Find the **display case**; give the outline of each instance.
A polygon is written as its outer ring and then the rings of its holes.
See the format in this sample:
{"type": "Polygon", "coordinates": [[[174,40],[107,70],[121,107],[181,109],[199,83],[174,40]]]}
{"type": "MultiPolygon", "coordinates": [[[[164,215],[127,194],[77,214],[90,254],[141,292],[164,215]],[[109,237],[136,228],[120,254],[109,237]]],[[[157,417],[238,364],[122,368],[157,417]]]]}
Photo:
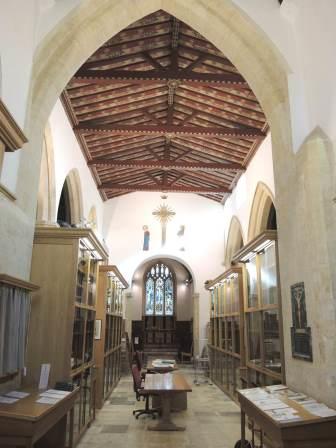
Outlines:
{"type": "Polygon", "coordinates": [[[282,332],[281,299],[279,286],[279,280],[277,246],[277,235],[276,231],[267,230],[236,253],[233,258],[233,263],[241,263],[243,267],[244,289],[244,310],[245,332],[246,358],[247,373],[246,380],[248,386],[260,386],[276,384],[285,381],[284,374],[283,341],[282,332]]]}
{"type": "Polygon", "coordinates": [[[241,386],[241,370],[244,366],[245,360],[244,342],[243,317],[243,293],[242,270],[240,267],[233,267],[225,272],[214,280],[207,282],[206,287],[210,292],[210,341],[209,345],[210,367],[211,380],[215,383],[233,398],[236,399],[236,392],[241,386]]]}
{"type": "Polygon", "coordinates": [[[98,408],[101,408],[104,402],[109,396],[119,380],[121,373],[121,346],[123,315],[123,291],[128,288],[128,284],[116,266],[106,265],[99,268],[99,281],[95,343],[95,364],[97,371],[97,385],[96,404],[98,408]]]}
{"type": "Polygon", "coordinates": [[[27,349],[27,374],[23,382],[29,386],[38,384],[42,364],[50,364],[49,387],[54,387],[57,381],[81,387],[75,403],[74,440],[78,440],[94,417],[95,398],[94,333],[96,317],[98,272],[99,266],[107,262],[108,253],[90,229],[49,228],[40,226],[35,231],[32,261],[31,279],[40,285],[40,289],[33,297],[27,349]]]}

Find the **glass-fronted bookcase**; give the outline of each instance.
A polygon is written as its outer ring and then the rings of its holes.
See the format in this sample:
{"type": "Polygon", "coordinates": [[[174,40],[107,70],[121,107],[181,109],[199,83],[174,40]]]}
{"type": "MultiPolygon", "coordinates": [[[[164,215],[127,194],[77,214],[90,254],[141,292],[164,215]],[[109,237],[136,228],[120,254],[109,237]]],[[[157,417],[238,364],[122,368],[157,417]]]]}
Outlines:
{"type": "Polygon", "coordinates": [[[281,305],[281,297],[280,293],[277,246],[277,231],[267,230],[237,252],[232,259],[233,263],[240,263],[243,267],[244,293],[244,312],[246,367],[245,383],[248,387],[270,385],[285,382],[281,305]]]}
{"type": "Polygon", "coordinates": [[[74,427],[74,441],[78,440],[94,417],[96,394],[95,390],[96,378],[94,363],[94,335],[97,307],[98,267],[107,262],[108,254],[92,230],[88,229],[45,227],[41,226],[35,229],[32,262],[31,277],[40,286],[40,290],[34,294],[33,298],[27,346],[27,375],[23,381],[28,385],[38,384],[42,362],[50,364],[49,387],[55,387],[56,382],[62,382],[68,387],[80,387],[80,393],[75,404],[74,427]]]}
{"type": "Polygon", "coordinates": [[[95,338],[95,365],[97,369],[97,386],[96,407],[101,408],[104,402],[109,396],[119,380],[121,375],[121,343],[123,323],[123,291],[128,288],[128,284],[116,266],[110,265],[105,265],[99,267],[99,284],[97,314],[97,326],[95,338]]]}
{"type": "Polygon", "coordinates": [[[210,372],[212,381],[215,383],[233,398],[236,396],[236,390],[241,387],[241,369],[244,365],[243,322],[243,294],[242,271],[241,267],[233,267],[215,279],[206,283],[206,288],[210,291],[211,305],[209,353],[210,359],[210,372]]]}

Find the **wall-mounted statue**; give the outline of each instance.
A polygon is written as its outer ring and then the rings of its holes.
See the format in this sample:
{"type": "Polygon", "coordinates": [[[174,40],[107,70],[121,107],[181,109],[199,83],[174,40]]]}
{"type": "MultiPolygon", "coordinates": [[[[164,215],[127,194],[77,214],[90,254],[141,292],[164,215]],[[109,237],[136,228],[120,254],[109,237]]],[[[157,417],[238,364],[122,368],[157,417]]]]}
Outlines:
{"type": "Polygon", "coordinates": [[[149,229],[147,225],[144,225],[143,228],[144,233],[143,246],[143,251],[148,251],[149,249],[150,234],[149,229]]]}

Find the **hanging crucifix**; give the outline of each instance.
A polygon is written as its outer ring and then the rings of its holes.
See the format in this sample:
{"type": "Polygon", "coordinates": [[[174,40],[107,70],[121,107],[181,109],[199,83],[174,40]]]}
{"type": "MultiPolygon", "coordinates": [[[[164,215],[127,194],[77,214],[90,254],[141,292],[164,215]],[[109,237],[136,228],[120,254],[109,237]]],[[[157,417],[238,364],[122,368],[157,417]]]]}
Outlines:
{"type": "Polygon", "coordinates": [[[162,248],[165,245],[166,241],[166,230],[167,222],[171,220],[175,214],[175,213],[169,206],[165,204],[161,204],[152,214],[161,222],[162,234],[162,240],[161,244],[162,248]]]}

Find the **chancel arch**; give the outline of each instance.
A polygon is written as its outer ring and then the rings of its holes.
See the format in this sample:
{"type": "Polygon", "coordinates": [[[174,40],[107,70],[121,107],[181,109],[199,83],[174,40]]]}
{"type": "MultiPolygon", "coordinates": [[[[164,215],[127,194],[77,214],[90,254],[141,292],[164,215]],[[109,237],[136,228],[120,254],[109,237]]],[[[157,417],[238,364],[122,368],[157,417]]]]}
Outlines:
{"type": "Polygon", "coordinates": [[[274,197],[270,189],[263,183],[259,182],[256,188],[250,214],[249,223],[248,239],[249,241],[256,237],[263,231],[269,229],[276,230],[276,211],[274,203],[274,197]]]}
{"type": "Polygon", "coordinates": [[[231,260],[234,254],[244,245],[242,229],[239,219],[235,216],[233,216],[230,223],[228,234],[225,251],[225,268],[229,268],[231,264],[231,260]]]}

